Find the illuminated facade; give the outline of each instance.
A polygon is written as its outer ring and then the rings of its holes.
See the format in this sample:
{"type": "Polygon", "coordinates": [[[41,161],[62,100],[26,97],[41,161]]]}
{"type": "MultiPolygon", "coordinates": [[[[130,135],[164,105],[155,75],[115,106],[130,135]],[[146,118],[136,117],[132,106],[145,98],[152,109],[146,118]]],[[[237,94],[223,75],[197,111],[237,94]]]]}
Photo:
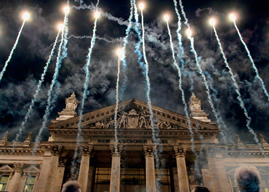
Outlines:
{"type": "MultiPolygon", "coordinates": [[[[191,118],[190,125],[192,129],[192,134],[189,129],[188,119],[183,115],[160,108],[152,105],[154,115],[153,122],[158,129],[156,137],[160,140],[153,140],[147,103],[132,99],[120,104],[117,116],[118,132],[117,154],[115,150],[114,121],[115,105],[84,114],[81,126],[83,139],[79,141],[79,157],[77,161],[79,168],[77,178],[82,185],[82,192],[99,192],[112,191],[119,192],[136,191],[153,192],[157,191],[172,192],[188,192],[196,185],[202,183],[214,192],[228,192],[237,191],[233,177],[235,168],[242,164],[250,164],[256,166],[262,174],[261,191],[268,192],[269,172],[269,163],[262,153],[258,145],[244,145],[238,137],[235,145],[221,145],[216,138],[219,131],[216,125],[207,118],[207,114],[201,109],[201,101],[193,95],[189,106],[191,110],[191,118]],[[196,157],[195,153],[199,155],[198,163],[194,164],[196,157]],[[191,134],[194,139],[194,144],[191,143],[191,134]]],[[[44,192],[49,191],[60,192],[63,183],[67,181],[72,177],[71,170],[75,147],[76,149],[79,118],[76,114],[77,101],[74,95],[66,99],[66,108],[59,113],[59,117],[48,126],[51,136],[48,141],[42,141],[34,156],[32,153],[35,143],[31,142],[31,133],[24,142],[17,143],[13,149],[13,143],[7,141],[7,133],[0,142],[0,191],[16,192],[20,191],[35,192],[44,192]]],[[[269,146],[261,135],[261,145],[267,157],[269,153],[269,146]]]]}

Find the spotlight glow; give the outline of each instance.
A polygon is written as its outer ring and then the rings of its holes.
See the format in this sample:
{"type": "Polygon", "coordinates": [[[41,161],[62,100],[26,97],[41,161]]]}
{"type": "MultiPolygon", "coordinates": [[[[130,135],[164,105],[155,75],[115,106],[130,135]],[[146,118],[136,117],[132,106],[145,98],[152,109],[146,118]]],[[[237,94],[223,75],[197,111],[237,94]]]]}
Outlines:
{"type": "Polygon", "coordinates": [[[70,11],[69,6],[65,6],[64,9],[63,9],[65,14],[68,14],[70,11]]]}
{"type": "Polygon", "coordinates": [[[189,39],[190,38],[192,37],[192,32],[189,28],[188,30],[187,28],[186,33],[189,39]]]}
{"type": "Polygon", "coordinates": [[[59,31],[62,31],[64,29],[64,25],[63,24],[59,24],[58,27],[59,31]]]}
{"type": "Polygon", "coordinates": [[[118,48],[116,51],[116,53],[120,59],[121,57],[122,59],[124,52],[122,48],[118,48]]]}
{"type": "Polygon", "coordinates": [[[23,20],[26,20],[24,21],[29,20],[30,16],[31,15],[27,12],[25,12],[24,14],[23,12],[22,18],[23,16],[23,20]]]}
{"type": "Polygon", "coordinates": [[[140,3],[139,6],[139,7],[142,11],[145,7],[145,4],[144,3],[140,3]]]}
{"type": "Polygon", "coordinates": [[[94,16],[97,20],[100,16],[100,13],[101,12],[97,11],[94,13],[94,16]]]}
{"type": "Polygon", "coordinates": [[[209,22],[211,24],[209,25],[215,26],[216,22],[215,19],[211,18],[209,22]]]}
{"type": "Polygon", "coordinates": [[[230,14],[229,16],[230,20],[234,22],[236,19],[236,18],[235,14],[230,14]]]}
{"type": "Polygon", "coordinates": [[[170,18],[169,19],[169,15],[165,14],[167,15],[164,15],[164,19],[167,23],[168,22],[170,18]]]}

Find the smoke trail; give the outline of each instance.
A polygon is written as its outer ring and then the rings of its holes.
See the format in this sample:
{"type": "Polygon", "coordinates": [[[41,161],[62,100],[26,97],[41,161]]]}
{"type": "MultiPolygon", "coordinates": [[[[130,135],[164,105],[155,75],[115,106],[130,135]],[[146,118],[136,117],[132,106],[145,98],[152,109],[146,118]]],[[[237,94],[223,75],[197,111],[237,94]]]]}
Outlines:
{"type": "Polygon", "coordinates": [[[128,39],[129,35],[132,25],[131,21],[133,17],[133,8],[134,10],[133,4],[133,0],[130,0],[131,7],[130,10],[130,15],[128,19],[129,24],[128,25],[127,29],[126,30],[126,35],[123,40],[124,43],[123,48],[122,64],[123,68],[123,72],[124,76],[123,83],[121,91],[121,98],[123,98],[124,93],[126,89],[126,85],[128,80],[127,76],[126,72],[127,74],[127,70],[126,53],[126,47],[128,43],[128,39]]]}
{"type": "Polygon", "coordinates": [[[177,14],[178,20],[178,27],[176,32],[177,32],[178,43],[179,45],[180,51],[177,55],[177,57],[178,57],[180,61],[182,74],[185,76],[189,76],[190,80],[190,82],[191,86],[190,86],[189,90],[192,92],[194,89],[193,85],[194,83],[191,72],[189,72],[184,68],[185,64],[183,57],[184,57],[184,49],[182,43],[182,35],[180,34],[181,28],[181,19],[180,14],[177,8],[177,1],[175,0],[173,0],[176,14],[177,14]]]}
{"type": "Polygon", "coordinates": [[[263,81],[259,75],[259,74],[254,62],[249,50],[248,49],[248,48],[243,39],[237,26],[234,20],[233,22],[235,27],[237,31],[239,37],[241,41],[244,46],[250,60],[253,68],[256,74],[257,79],[260,81],[262,88],[264,92],[267,97],[267,98],[269,102],[269,95],[266,89],[263,81]]]}
{"type": "MultiPolygon", "coordinates": [[[[73,176],[75,169],[76,158],[78,157],[78,148],[79,142],[83,139],[81,135],[82,132],[81,125],[83,117],[83,113],[85,101],[87,97],[88,93],[88,89],[90,77],[89,67],[91,62],[91,59],[92,51],[95,45],[95,40],[97,24],[98,17],[95,17],[93,33],[93,37],[91,41],[91,46],[89,50],[89,52],[87,56],[87,61],[84,67],[85,72],[86,74],[85,79],[83,96],[80,107],[79,114],[78,132],[77,137],[77,142],[75,152],[73,157],[71,173],[73,179],[73,176]]],[[[97,6],[99,2],[100,1],[98,1],[97,6]]]]}
{"type": "Polygon", "coordinates": [[[182,80],[181,71],[178,65],[177,64],[175,56],[174,48],[173,46],[172,37],[168,21],[167,22],[166,21],[167,25],[168,32],[170,39],[170,45],[172,53],[173,61],[174,61],[173,64],[176,68],[178,72],[178,76],[179,80],[178,79],[179,87],[180,92],[181,90],[182,95],[182,99],[184,106],[184,110],[187,118],[188,124],[188,128],[190,133],[191,139],[191,144],[192,142],[191,148],[196,157],[198,156],[197,152],[195,151],[193,131],[191,127],[191,124],[189,115],[187,107],[187,104],[185,99],[185,95],[184,91],[182,87],[182,80]]]}
{"type": "MultiPolygon", "coordinates": [[[[109,20],[117,22],[118,24],[128,26],[129,24],[129,22],[128,21],[124,21],[122,18],[118,18],[113,16],[110,14],[99,10],[102,16],[103,17],[109,19],[109,20]]],[[[97,6],[92,5],[94,4],[89,5],[84,4],[84,5],[77,6],[73,6],[71,7],[78,10],[85,9],[94,10],[98,10],[97,6]]]]}
{"type": "MultiPolygon", "coordinates": [[[[43,116],[43,122],[41,128],[40,128],[37,136],[35,140],[35,145],[33,150],[33,154],[34,154],[38,146],[41,141],[42,137],[41,136],[43,131],[46,127],[47,121],[48,123],[48,118],[50,113],[50,109],[52,104],[52,94],[53,88],[56,82],[57,82],[57,78],[59,73],[59,69],[61,68],[62,59],[61,54],[61,50],[63,45],[64,37],[64,31],[62,31],[61,40],[61,42],[59,46],[58,51],[57,60],[53,77],[48,94],[47,106],[46,107],[45,113],[43,116]]],[[[64,22],[64,26],[67,19],[67,14],[65,14],[64,22]]]]}
{"type": "MultiPolygon", "coordinates": [[[[123,38],[118,38],[110,40],[106,38],[96,36],[96,39],[104,41],[108,43],[112,43],[112,44],[124,41],[121,39],[123,38]]],[[[92,36],[88,36],[86,35],[82,36],[70,35],[71,36],[67,37],[68,41],[70,38],[81,39],[92,39],[92,36]]],[[[52,44],[45,49],[47,49],[53,46],[55,44],[52,44]]],[[[59,39],[59,41],[57,43],[61,41],[59,39]]]]}
{"type": "Polygon", "coordinates": [[[225,134],[223,134],[227,132],[225,125],[224,127],[222,123],[220,120],[218,113],[215,108],[213,103],[212,98],[210,93],[210,89],[208,83],[204,74],[199,63],[197,54],[194,48],[194,41],[193,37],[188,37],[191,43],[191,52],[194,54],[197,68],[198,68],[198,73],[201,75],[206,88],[206,92],[208,97],[208,101],[210,105],[217,122],[217,123],[219,126],[220,132],[223,137],[226,144],[227,144],[227,140],[225,134]],[[224,128],[225,130],[225,131],[223,130],[224,128]]]}
{"type": "MultiPolygon", "coordinates": [[[[67,57],[67,48],[68,38],[67,38],[69,30],[68,27],[68,20],[69,12],[70,11],[66,12],[66,17],[65,15],[66,20],[64,24],[64,37],[62,49],[62,58],[61,58],[62,60],[67,57]]],[[[69,9],[69,0],[67,0],[67,6],[69,9]]]]}
{"type": "Polygon", "coordinates": [[[180,61],[183,67],[182,67],[184,70],[184,62],[183,58],[184,54],[184,49],[182,45],[182,35],[180,34],[181,28],[181,18],[179,12],[177,8],[177,4],[176,0],[173,0],[175,8],[175,11],[177,15],[178,19],[178,27],[176,33],[177,31],[177,35],[179,47],[181,52],[180,51],[180,55],[178,55],[180,59],[180,61]]]}
{"type": "Polygon", "coordinates": [[[146,70],[144,62],[141,61],[143,56],[140,50],[140,47],[142,43],[141,33],[139,29],[140,24],[139,23],[139,17],[136,4],[135,0],[133,0],[134,10],[135,8],[134,16],[135,14],[135,19],[136,23],[134,28],[138,36],[139,40],[135,46],[135,53],[139,54],[138,55],[138,62],[140,65],[140,66],[142,69],[144,75],[146,78],[146,70]]]}
{"type": "Polygon", "coordinates": [[[44,70],[41,76],[41,78],[38,83],[36,91],[29,107],[26,115],[23,122],[22,123],[18,133],[17,134],[15,140],[13,140],[13,147],[16,141],[17,142],[22,133],[25,128],[25,125],[30,117],[34,105],[38,95],[41,88],[41,86],[43,82],[47,71],[51,61],[51,59],[54,53],[54,51],[56,47],[57,42],[61,31],[59,29],[59,31],[56,38],[52,49],[48,60],[44,68],[44,70]]]}
{"type": "Polygon", "coordinates": [[[115,134],[114,132],[115,136],[115,152],[118,156],[118,146],[117,148],[118,143],[117,130],[118,125],[117,124],[117,114],[118,110],[119,96],[119,83],[120,67],[120,56],[118,59],[118,70],[117,75],[116,90],[116,105],[115,109],[114,122],[114,126],[115,126],[114,130],[115,134]]]}
{"type": "MultiPolygon", "coordinates": [[[[200,74],[202,78],[206,88],[206,92],[208,97],[208,101],[212,109],[214,115],[216,119],[218,126],[220,130],[220,132],[223,137],[226,144],[227,144],[227,140],[223,130],[224,128],[226,132],[227,131],[225,127],[223,127],[223,125],[220,120],[217,112],[212,101],[212,100],[208,83],[207,82],[204,74],[199,63],[197,52],[195,51],[194,44],[194,38],[190,36],[188,36],[189,41],[190,39],[191,45],[191,52],[194,54],[195,58],[195,62],[198,69],[198,73],[200,74]]],[[[187,19],[186,14],[183,7],[182,2],[183,1],[179,0],[179,2],[181,10],[183,16],[185,21],[184,23],[187,27],[189,31],[190,30],[190,26],[187,19]]]]}
{"type": "MultiPolygon", "coordinates": [[[[152,138],[154,143],[155,151],[154,149],[154,154],[156,161],[156,166],[158,169],[160,161],[158,154],[157,147],[158,143],[160,143],[160,139],[158,137],[158,133],[155,129],[155,126],[153,120],[153,113],[150,96],[150,81],[148,73],[149,71],[149,66],[146,55],[145,48],[145,35],[144,24],[143,9],[141,9],[141,16],[142,22],[141,20],[142,26],[142,39],[143,57],[146,65],[145,66],[146,69],[145,74],[147,85],[146,93],[150,115],[150,122],[152,130],[152,138]]],[[[160,150],[163,150],[161,149],[161,144],[159,147],[159,151],[160,150]]]]}
{"type": "Polygon", "coordinates": [[[246,126],[249,131],[254,137],[255,142],[258,144],[262,152],[263,152],[263,150],[258,138],[256,134],[252,128],[250,126],[251,120],[252,120],[248,113],[246,109],[240,93],[239,88],[232,71],[229,65],[226,57],[222,48],[222,46],[216,30],[214,26],[212,26],[214,30],[214,33],[218,43],[222,56],[224,60],[224,62],[229,71],[230,75],[234,85],[236,93],[237,93],[237,98],[239,102],[241,108],[243,109],[245,117],[246,117],[246,126]]]}
{"type": "Polygon", "coordinates": [[[189,26],[188,20],[186,14],[184,10],[184,7],[182,3],[182,0],[179,0],[179,4],[181,9],[181,12],[184,18],[185,22],[183,23],[188,27],[186,28],[190,29],[190,24],[189,26]]]}
{"type": "Polygon", "coordinates": [[[6,62],[5,63],[4,67],[1,72],[0,75],[0,83],[1,81],[3,76],[5,71],[6,71],[6,69],[12,57],[13,53],[16,48],[17,45],[22,32],[23,28],[25,24],[25,21],[27,20],[24,20],[19,32],[14,45],[12,49],[6,62]]]}

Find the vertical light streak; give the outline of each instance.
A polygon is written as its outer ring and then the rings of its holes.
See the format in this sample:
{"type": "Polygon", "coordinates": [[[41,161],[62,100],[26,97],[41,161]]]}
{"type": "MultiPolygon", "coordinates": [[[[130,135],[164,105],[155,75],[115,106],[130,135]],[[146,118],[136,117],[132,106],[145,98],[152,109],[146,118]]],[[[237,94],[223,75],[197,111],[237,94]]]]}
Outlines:
{"type": "Polygon", "coordinates": [[[131,7],[130,10],[130,15],[128,19],[128,26],[126,30],[126,35],[123,40],[124,43],[123,48],[122,64],[123,68],[122,67],[124,76],[123,83],[121,92],[121,96],[123,99],[123,95],[126,89],[126,85],[128,80],[127,76],[126,72],[127,74],[127,70],[126,53],[126,47],[128,43],[128,39],[130,31],[132,27],[132,21],[131,23],[133,16],[133,11],[134,7],[133,4],[133,0],[130,0],[131,7]]]}
{"type": "Polygon", "coordinates": [[[264,83],[262,79],[259,75],[258,70],[255,65],[254,61],[246,44],[243,39],[237,26],[235,22],[236,21],[233,21],[234,27],[235,27],[239,37],[241,41],[244,46],[248,56],[251,62],[253,68],[256,74],[257,79],[260,81],[262,88],[264,92],[267,97],[267,98],[269,102],[269,95],[265,87],[264,83]]]}
{"type": "MultiPolygon", "coordinates": [[[[49,115],[51,110],[52,100],[52,92],[55,84],[56,84],[59,72],[59,70],[61,67],[62,59],[61,54],[61,50],[63,45],[64,35],[64,31],[62,31],[61,40],[58,50],[58,52],[56,64],[54,73],[53,78],[51,83],[50,88],[48,92],[47,106],[46,107],[45,113],[43,116],[43,122],[41,128],[40,128],[37,136],[35,140],[35,145],[33,150],[33,154],[34,154],[42,139],[41,134],[42,136],[43,131],[46,127],[48,120],[49,115]]],[[[64,26],[67,19],[67,14],[65,14],[64,22],[64,26]]]]}
{"type": "Polygon", "coordinates": [[[117,156],[118,154],[118,146],[117,148],[118,143],[117,128],[118,127],[117,122],[117,114],[118,110],[119,98],[119,84],[120,68],[120,56],[118,59],[118,69],[117,74],[116,89],[116,104],[114,118],[114,132],[115,136],[114,134],[115,140],[115,152],[117,156]]]}
{"type": "Polygon", "coordinates": [[[6,69],[11,59],[12,59],[13,53],[16,48],[21,35],[22,31],[24,27],[25,23],[26,20],[24,20],[19,32],[13,47],[9,55],[8,59],[7,59],[3,68],[0,74],[0,83],[1,81],[3,76],[5,71],[6,71],[6,69]]]}
{"type": "MultiPolygon", "coordinates": [[[[208,101],[210,105],[217,122],[218,126],[220,130],[220,132],[224,139],[224,141],[227,145],[227,140],[225,135],[223,134],[226,132],[226,128],[220,120],[219,116],[214,106],[211,96],[209,86],[206,79],[204,74],[199,63],[197,52],[195,51],[194,44],[194,38],[192,37],[188,37],[189,41],[190,39],[191,47],[191,52],[194,54],[195,58],[195,62],[198,69],[198,73],[200,74],[202,78],[206,88],[206,92],[208,97],[208,101]],[[225,132],[224,130],[225,128],[225,132]]],[[[187,17],[181,0],[179,0],[179,4],[181,9],[181,12],[183,16],[185,21],[184,23],[187,27],[189,31],[190,29],[190,25],[189,25],[187,17]]]]}
{"type": "MultiPolygon", "coordinates": [[[[91,48],[90,46],[89,52],[87,56],[88,58],[86,63],[84,67],[85,73],[86,73],[84,86],[84,90],[82,99],[79,111],[79,121],[78,125],[77,142],[75,152],[73,157],[71,173],[73,179],[73,177],[75,169],[76,158],[78,157],[78,147],[81,140],[83,139],[81,135],[82,131],[81,124],[82,124],[84,105],[85,105],[85,101],[87,97],[88,90],[90,77],[89,67],[91,62],[91,57],[94,46],[95,46],[96,34],[97,23],[98,17],[95,17],[93,33],[93,36],[91,40],[91,48]]],[[[98,2],[96,6],[97,7],[99,2],[98,2]]]]}
{"type": "Polygon", "coordinates": [[[154,149],[155,147],[154,154],[156,161],[156,166],[158,169],[159,165],[159,158],[157,148],[158,143],[160,143],[159,141],[158,134],[155,129],[155,126],[153,120],[153,113],[151,101],[150,94],[150,88],[151,90],[149,75],[148,76],[149,68],[149,67],[146,55],[145,46],[145,37],[144,22],[143,11],[141,8],[141,16],[142,22],[141,20],[142,26],[142,40],[143,56],[145,63],[145,70],[146,68],[145,74],[147,85],[146,93],[148,106],[149,107],[150,117],[150,122],[152,130],[152,137],[154,144],[154,149]]]}
{"type": "Polygon", "coordinates": [[[50,54],[47,62],[44,68],[43,72],[41,76],[41,78],[38,83],[37,88],[30,105],[28,109],[27,114],[26,114],[23,122],[22,123],[20,129],[19,127],[19,131],[16,135],[16,137],[14,141],[13,142],[13,147],[16,141],[17,142],[22,134],[23,130],[25,129],[25,125],[30,117],[35,103],[38,95],[40,91],[42,83],[43,83],[45,76],[51,61],[53,55],[56,47],[59,36],[60,36],[61,31],[60,29],[57,35],[50,54]]]}
{"type": "Polygon", "coordinates": [[[237,96],[237,100],[239,101],[240,106],[244,112],[244,114],[246,118],[246,126],[249,131],[254,137],[254,141],[259,145],[262,152],[263,152],[263,150],[260,143],[258,138],[256,134],[252,128],[250,126],[251,120],[252,120],[250,116],[249,116],[244,104],[244,102],[243,102],[239,88],[234,76],[232,70],[229,65],[226,57],[224,52],[219,38],[216,30],[214,26],[212,26],[214,31],[215,36],[217,40],[222,56],[224,60],[225,65],[228,69],[232,80],[234,85],[237,96]]]}
{"type": "Polygon", "coordinates": [[[186,115],[188,123],[188,128],[190,133],[191,139],[191,144],[192,142],[191,148],[196,157],[198,156],[197,152],[195,151],[194,138],[193,134],[194,135],[193,131],[191,127],[191,124],[189,115],[187,107],[187,104],[185,99],[185,95],[184,91],[182,87],[182,80],[181,71],[178,65],[176,60],[175,55],[173,44],[172,37],[168,21],[166,21],[167,25],[168,32],[170,39],[170,45],[172,53],[173,60],[173,64],[177,70],[178,72],[178,76],[179,80],[178,81],[179,85],[178,85],[182,95],[181,95],[184,106],[185,115],[186,115]]]}

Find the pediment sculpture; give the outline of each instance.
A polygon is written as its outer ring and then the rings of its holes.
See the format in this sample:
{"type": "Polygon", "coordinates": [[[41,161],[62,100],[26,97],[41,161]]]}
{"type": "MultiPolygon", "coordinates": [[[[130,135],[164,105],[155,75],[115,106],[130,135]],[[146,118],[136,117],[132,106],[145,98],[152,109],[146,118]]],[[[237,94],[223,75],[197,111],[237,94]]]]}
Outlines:
{"type": "MultiPolygon", "coordinates": [[[[124,112],[121,114],[119,113],[117,117],[117,127],[120,129],[151,129],[150,116],[148,112],[144,111],[138,112],[134,109],[132,109],[128,112],[124,112]]],[[[110,117],[110,118],[99,121],[98,121],[90,126],[93,128],[102,129],[110,129],[115,128],[115,122],[114,117],[110,117]]],[[[169,121],[164,121],[160,119],[156,118],[153,119],[154,125],[160,129],[166,129],[179,128],[176,126],[172,126],[169,121]]]]}

